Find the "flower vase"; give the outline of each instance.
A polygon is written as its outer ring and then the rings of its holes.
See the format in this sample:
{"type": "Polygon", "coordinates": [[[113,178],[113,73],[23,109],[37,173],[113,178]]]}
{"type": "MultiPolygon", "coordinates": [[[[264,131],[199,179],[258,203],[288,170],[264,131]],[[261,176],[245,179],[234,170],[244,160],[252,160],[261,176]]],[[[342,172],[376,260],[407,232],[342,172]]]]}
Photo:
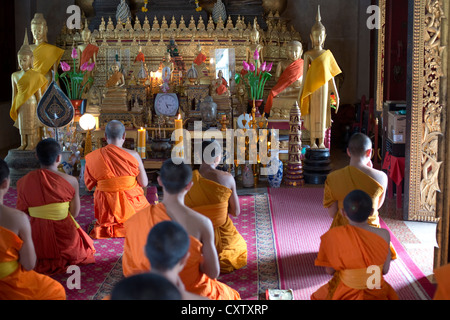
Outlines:
{"type": "Polygon", "coordinates": [[[76,123],[82,115],[85,113],[86,109],[87,100],[85,99],[74,99],[70,100],[74,109],[74,119],[76,123]]]}
{"type": "MultiPolygon", "coordinates": [[[[256,107],[255,116],[256,118],[261,117],[260,111],[260,107],[261,107],[264,101],[265,100],[261,99],[259,100],[255,100],[255,109],[256,107]]],[[[253,100],[248,100],[248,112],[246,112],[250,114],[252,113],[253,105],[253,100]]]]}
{"type": "Polygon", "coordinates": [[[279,188],[281,185],[283,177],[283,163],[279,158],[277,154],[277,157],[273,159],[271,163],[271,167],[269,169],[268,182],[270,187],[273,188],[279,188]]]}

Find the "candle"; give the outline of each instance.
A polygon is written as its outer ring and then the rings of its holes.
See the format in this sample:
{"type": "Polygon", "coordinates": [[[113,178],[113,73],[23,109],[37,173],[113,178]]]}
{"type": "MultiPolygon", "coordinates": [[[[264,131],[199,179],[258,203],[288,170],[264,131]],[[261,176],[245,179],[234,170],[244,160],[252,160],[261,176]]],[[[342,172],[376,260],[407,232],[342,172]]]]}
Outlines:
{"type": "Polygon", "coordinates": [[[138,145],[137,150],[142,159],[145,159],[146,157],[146,129],[142,128],[138,129],[138,145]]]}
{"type": "Polygon", "coordinates": [[[179,135],[178,139],[176,142],[176,146],[178,146],[179,150],[179,156],[182,157],[183,157],[183,144],[182,146],[183,140],[183,121],[180,114],[179,113],[177,119],[174,120],[175,124],[175,130],[182,130],[178,133],[179,135]],[[180,144],[182,145],[179,145],[180,144]]]}

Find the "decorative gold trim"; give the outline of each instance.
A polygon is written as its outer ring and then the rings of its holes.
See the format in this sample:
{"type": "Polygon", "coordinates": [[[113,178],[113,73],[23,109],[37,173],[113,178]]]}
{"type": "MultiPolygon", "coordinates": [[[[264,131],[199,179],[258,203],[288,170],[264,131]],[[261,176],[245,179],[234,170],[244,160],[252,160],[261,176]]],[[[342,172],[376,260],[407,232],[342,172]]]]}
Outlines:
{"type": "Polygon", "coordinates": [[[379,0],[380,24],[380,28],[378,31],[378,39],[377,62],[377,75],[376,98],[376,110],[379,112],[383,112],[384,92],[385,54],[385,47],[386,13],[386,0],[379,0]]]}

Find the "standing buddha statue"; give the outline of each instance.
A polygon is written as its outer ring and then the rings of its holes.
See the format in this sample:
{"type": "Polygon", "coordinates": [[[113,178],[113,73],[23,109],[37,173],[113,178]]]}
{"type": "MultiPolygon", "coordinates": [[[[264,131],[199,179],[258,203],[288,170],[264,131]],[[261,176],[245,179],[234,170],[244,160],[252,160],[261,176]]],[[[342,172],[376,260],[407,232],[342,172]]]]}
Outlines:
{"type": "Polygon", "coordinates": [[[331,127],[331,103],[330,94],[335,93],[337,103],[336,108],[339,106],[339,94],[334,79],[335,76],[342,73],[331,51],[324,49],[324,44],[326,37],[326,30],[321,22],[320,9],[319,5],[315,24],[312,28],[310,37],[312,42],[312,49],[306,52],[304,56],[304,69],[303,74],[305,75],[300,96],[301,98],[301,113],[304,118],[304,126],[310,132],[311,142],[311,148],[316,149],[325,149],[324,139],[326,130],[331,127]]]}

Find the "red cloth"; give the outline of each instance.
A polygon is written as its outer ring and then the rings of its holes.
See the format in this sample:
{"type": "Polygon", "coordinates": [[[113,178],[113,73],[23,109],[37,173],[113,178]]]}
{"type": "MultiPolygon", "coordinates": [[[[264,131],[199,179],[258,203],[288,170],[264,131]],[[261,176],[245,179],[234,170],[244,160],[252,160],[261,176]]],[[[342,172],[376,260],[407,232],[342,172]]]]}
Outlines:
{"type": "Polygon", "coordinates": [[[296,81],[303,75],[303,69],[304,59],[298,59],[292,63],[284,70],[276,84],[271,90],[266,103],[264,113],[269,114],[273,104],[273,99],[279,94],[296,81]]]}
{"type": "Polygon", "coordinates": [[[141,52],[139,52],[135,59],[135,63],[136,62],[140,61],[145,62],[145,55],[141,52]]]}
{"type": "MultiPolygon", "coordinates": [[[[93,241],[80,226],[78,229],[69,213],[65,219],[56,221],[52,220],[30,217],[30,221],[32,230],[32,235],[37,257],[35,271],[44,274],[64,273],[69,265],[83,265],[95,263],[94,255],[95,251],[93,241]]],[[[28,207],[36,207],[54,203],[70,202],[74,198],[75,191],[71,184],[58,174],[46,169],[39,169],[29,173],[17,181],[17,209],[29,214],[28,207]]]]}
{"type": "Polygon", "coordinates": [[[206,55],[202,54],[204,53],[199,53],[193,62],[198,65],[200,65],[206,61],[206,55]]]}
{"type": "Polygon", "coordinates": [[[227,92],[228,88],[227,90],[227,82],[223,77],[222,79],[222,83],[221,85],[217,87],[216,92],[219,95],[221,95],[227,92]]]}
{"type": "Polygon", "coordinates": [[[100,48],[96,46],[91,44],[88,44],[81,54],[81,57],[80,66],[89,61],[92,57],[98,53],[99,49],[100,48]]]}
{"type": "Polygon", "coordinates": [[[382,168],[383,169],[387,170],[389,176],[394,182],[398,187],[404,178],[405,174],[405,158],[403,157],[396,157],[386,152],[386,153],[382,168]]]}

